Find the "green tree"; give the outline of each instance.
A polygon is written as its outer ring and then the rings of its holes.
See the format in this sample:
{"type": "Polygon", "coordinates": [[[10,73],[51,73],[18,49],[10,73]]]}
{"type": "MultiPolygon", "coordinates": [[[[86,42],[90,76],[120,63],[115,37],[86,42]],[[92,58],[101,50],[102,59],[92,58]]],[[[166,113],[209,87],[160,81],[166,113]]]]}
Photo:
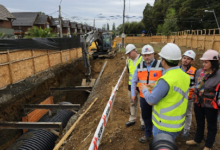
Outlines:
{"type": "Polygon", "coordinates": [[[42,29],[41,27],[39,28],[35,26],[31,27],[33,28],[28,28],[27,35],[26,34],[24,38],[48,38],[57,37],[57,34],[52,32],[51,33],[52,28],[48,28],[42,29]]]}
{"type": "MultiPolygon", "coordinates": [[[[145,26],[143,22],[127,22],[124,24],[124,28],[125,34],[141,34],[142,32],[143,29],[144,31],[145,27],[145,26]]],[[[120,35],[123,31],[123,24],[121,24],[117,27],[117,31],[119,32],[120,35]]]]}
{"type": "Polygon", "coordinates": [[[45,13],[40,11],[39,14],[41,15],[45,15],[45,13]]]}
{"type": "MultiPolygon", "coordinates": [[[[163,25],[162,26],[162,31],[163,35],[169,36],[170,34],[171,36],[171,32],[177,32],[178,30],[177,22],[176,13],[175,9],[171,8],[167,11],[167,12],[165,21],[163,25]]],[[[159,30],[161,30],[161,27],[158,26],[159,30]]]]}
{"type": "Polygon", "coordinates": [[[157,33],[162,33],[163,31],[163,25],[161,24],[159,24],[157,29],[157,33]]]}
{"type": "Polygon", "coordinates": [[[188,30],[193,29],[191,30],[202,29],[210,29],[217,28],[217,26],[213,13],[206,13],[203,11],[207,9],[210,10],[214,9],[219,23],[220,23],[220,4],[218,0],[165,0],[155,0],[154,4],[152,7],[151,5],[147,3],[144,10],[143,11],[143,17],[142,22],[143,22],[145,26],[145,30],[152,28],[153,33],[159,33],[158,29],[161,29],[162,26],[158,26],[164,24],[165,20],[167,20],[166,16],[168,12],[170,9],[174,9],[176,13],[177,25],[179,29],[179,30],[183,31],[184,30],[188,30]]]}
{"type": "Polygon", "coordinates": [[[115,25],[115,23],[113,21],[112,30],[115,31],[116,30],[115,25]]]}

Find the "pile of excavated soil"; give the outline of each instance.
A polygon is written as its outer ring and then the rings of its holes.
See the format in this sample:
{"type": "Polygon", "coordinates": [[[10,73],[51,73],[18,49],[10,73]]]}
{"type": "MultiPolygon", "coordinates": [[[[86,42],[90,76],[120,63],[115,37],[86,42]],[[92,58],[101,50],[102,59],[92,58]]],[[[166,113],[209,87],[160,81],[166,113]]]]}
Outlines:
{"type": "MultiPolygon", "coordinates": [[[[84,150],[89,148],[91,142],[105,107],[109,99],[113,86],[115,86],[122,72],[125,65],[125,59],[121,58],[125,56],[124,53],[118,53],[114,59],[101,59],[92,61],[92,65],[94,70],[100,71],[102,66],[106,60],[108,61],[107,65],[102,76],[89,101],[85,105],[82,111],[86,109],[89,105],[91,101],[97,97],[98,99],[96,102],[88,112],[81,120],[73,131],[70,136],[60,149],[65,149],[84,150]]],[[[149,143],[141,144],[143,143],[137,142],[139,138],[144,135],[144,131],[140,131],[140,126],[139,115],[135,125],[130,127],[126,127],[125,124],[128,120],[130,111],[129,107],[128,90],[128,73],[126,72],[118,91],[114,104],[114,116],[112,121],[108,120],[102,139],[99,150],[135,150],[147,150],[149,143]]],[[[175,140],[180,150],[199,150],[203,149],[204,145],[204,140],[199,146],[195,147],[190,147],[185,144],[186,140],[193,139],[196,129],[196,124],[195,117],[193,111],[193,119],[189,139],[182,139],[180,136],[175,140]]],[[[216,138],[216,142],[214,144],[213,150],[218,150],[220,145],[219,146],[220,136],[219,130],[216,138]]],[[[197,57],[195,64],[200,67],[200,62],[197,57]]],[[[70,128],[75,118],[69,122],[71,122],[67,128],[70,128]]],[[[190,48],[182,47],[181,48],[183,52],[190,48]]],[[[163,43],[156,46],[162,47],[163,43]]],[[[207,131],[205,131],[206,136],[207,131]]]]}

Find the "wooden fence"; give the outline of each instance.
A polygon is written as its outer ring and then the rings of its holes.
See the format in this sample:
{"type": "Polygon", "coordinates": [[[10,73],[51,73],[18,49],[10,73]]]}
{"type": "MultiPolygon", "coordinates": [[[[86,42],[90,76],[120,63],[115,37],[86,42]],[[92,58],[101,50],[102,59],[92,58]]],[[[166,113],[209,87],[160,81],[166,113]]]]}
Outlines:
{"type": "Polygon", "coordinates": [[[80,57],[82,57],[82,52],[81,48],[73,48],[75,49],[61,50],[63,51],[45,50],[20,50],[8,51],[10,50],[0,52],[0,89],[5,87],[10,84],[16,83],[23,80],[28,77],[32,76],[38,73],[46,70],[56,65],[68,62],[68,61],[76,59],[80,57]]]}
{"type": "MultiPolygon", "coordinates": [[[[209,29],[208,31],[204,30],[188,30],[177,32],[176,31],[175,35],[167,36],[160,36],[158,35],[154,36],[134,37],[135,36],[128,37],[130,36],[125,37],[125,44],[133,43],[134,44],[138,44],[140,43],[145,44],[153,42],[166,43],[174,43],[178,45],[179,46],[184,46],[192,48],[196,48],[200,50],[205,50],[212,49],[216,50],[220,52],[220,29],[209,29]]],[[[122,38],[116,38],[117,43],[122,43],[122,38]]]]}

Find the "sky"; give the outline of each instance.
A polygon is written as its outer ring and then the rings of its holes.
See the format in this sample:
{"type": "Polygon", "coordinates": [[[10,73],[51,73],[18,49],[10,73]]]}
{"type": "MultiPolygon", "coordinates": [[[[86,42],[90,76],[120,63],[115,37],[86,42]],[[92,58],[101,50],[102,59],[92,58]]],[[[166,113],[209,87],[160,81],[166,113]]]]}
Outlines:
{"type": "MultiPolygon", "coordinates": [[[[53,16],[53,17],[57,18],[59,14],[58,9],[59,11],[59,4],[61,7],[61,14],[64,20],[69,20],[74,21],[80,23],[85,23],[91,26],[93,26],[95,18],[95,25],[97,28],[101,28],[108,23],[111,30],[113,22],[115,23],[116,27],[123,23],[123,4],[124,0],[0,0],[0,4],[4,5],[10,12],[39,12],[39,11],[43,12],[47,15],[53,16]]],[[[125,12],[125,16],[127,16],[124,21],[141,21],[143,15],[143,11],[147,3],[153,5],[154,0],[126,0],[125,12]]]]}

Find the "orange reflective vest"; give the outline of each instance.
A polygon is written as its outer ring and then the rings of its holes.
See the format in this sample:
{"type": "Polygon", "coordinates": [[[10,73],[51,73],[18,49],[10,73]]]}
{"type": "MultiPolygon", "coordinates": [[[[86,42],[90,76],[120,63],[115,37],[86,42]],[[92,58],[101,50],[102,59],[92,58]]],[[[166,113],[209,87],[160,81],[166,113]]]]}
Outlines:
{"type": "Polygon", "coordinates": [[[142,85],[151,84],[155,85],[156,81],[162,76],[162,66],[160,61],[159,60],[155,60],[151,67],[150,71],[148,73],[147,66],[143,63],[145,63],[145,61],[141,61],[141,63],[137,66],[138,76],[138,80],[140,95],[143,99],[144,98],[143,94],[140,88],[141,88],[142,85]]]}
{"type": "Polygon", "coordinates": [[[192,99],[192,96],[194,92],[195,79],[194,76],[195,78],[196,68],[192,66],[185,72],[190,76],[190,81],[189,96],[188,98],[189,100],[192,99]]]}

